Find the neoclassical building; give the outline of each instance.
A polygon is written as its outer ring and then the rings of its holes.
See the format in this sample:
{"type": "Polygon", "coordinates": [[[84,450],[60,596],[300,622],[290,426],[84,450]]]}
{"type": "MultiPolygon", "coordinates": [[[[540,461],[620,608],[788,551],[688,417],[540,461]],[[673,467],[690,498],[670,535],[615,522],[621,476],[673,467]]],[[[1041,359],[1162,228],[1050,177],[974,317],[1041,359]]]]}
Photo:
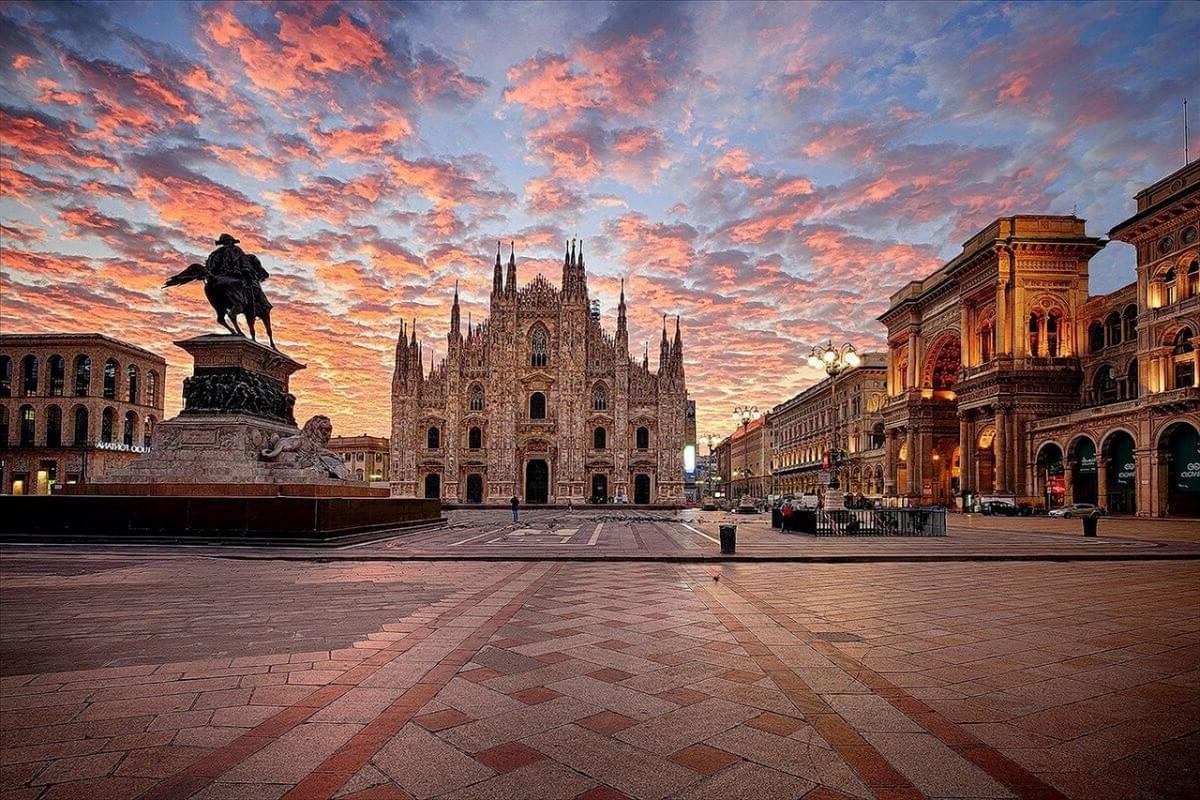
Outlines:
{"type": "Polygon", "coordinates": [[[836,383],[827,378],[774,407],[768,416],[773,457],[774,492],[786,495],[812,494],[822,491],[820,481],[825,455],[833,442],[844,455],[837,467],[839,484],[844,492],[874,499],[882,496],[884,489],[883,457],[884,431],[882,412],[886,396],[887,354],[870,352],[861,354],[861,364],[839,376],[836,383]]]}
{"type": "Polygon", "coordinates": [[[54,484],[86,483],[102,477],[111,469],[150,449],[154,426],[164,417],[165,359],[134,345],[99,334],[56,334],[0,334],[0,494],[49,494],[54,484]]]}
{"type": "Polygon", "coordinates": [[[1138,193],[1136,214],[1110,231],[1110,239],[1131,243],[1137,250],[1137,281],[1105,296],[1088,296],[1088,263],[1109,242],[1086,234],[1084,221],[1073,216],[1020,215],[998,219],[964,244],[962,253],[924,280],[912,282],[892,296],[890,307],[880,318],[888,330],[887,402],[884,407],[886,494],[907,502],[949,504],[963,499],[997,497],[1052,506],[1072,502],[1096,502],[1114,512],[1153,516],[1200,513],[1200,384],[1195,343],[1200,335],[1200,165],[1197,161],[1138,193]]]}
{"type": "Polygon", "coordinates": [[[589,299],[582,245],[571,244],[565,254],[559,288],[540,275],[518,287],[515,253],[510,253],[505,274],[498,249],[494,268],[489,320],[462,330],[457,288],[451,308],[446,360],[424,372],[421,346],[414,331],[402,328],[397,342],[392,390],[391,485],[394,496],[438,497],[448,502],[505,503],[514,495],[526,503],[567,504],[624,497],[634,504],[684,502],[683,452],[687,437],[687,398],[679,320],[671,341],[664,321],[657,371],[650,370],[647,353],[639,362],[630,357],[623,286],[618,308],[615,334],[605,330],[589,299]]]}

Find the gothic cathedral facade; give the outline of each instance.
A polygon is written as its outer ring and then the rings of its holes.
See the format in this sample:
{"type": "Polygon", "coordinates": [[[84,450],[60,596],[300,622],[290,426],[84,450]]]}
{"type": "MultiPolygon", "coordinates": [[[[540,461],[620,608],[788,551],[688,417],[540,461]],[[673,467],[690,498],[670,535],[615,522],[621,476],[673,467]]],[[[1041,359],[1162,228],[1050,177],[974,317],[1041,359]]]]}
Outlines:
{"type": "Polygon", "coordinates": [[[614,334],[605,331],[590,305],[582,245],[569,244],[563,262],[561,287],[555,287],[541,275],[518,288],[515,253],[510,253],[505,274],[498,249],[494,270],[489,319],[462,332],[457,288],[451,310],[446,359],[426,373],[416,331],[401,329],[396,347],[392,394],[391,489],[394,496],[439,498],[448,503],[507,503],[514,495],[527,505],[623,501],[636,504],[680,504],[684,501],[683,470],[687,400],[679,322],[676,318],[673,340],[668,339],[665,318],[656,373],[650,370],[647,355],[639,363],[630,357],[623,285],[614,334]]]}

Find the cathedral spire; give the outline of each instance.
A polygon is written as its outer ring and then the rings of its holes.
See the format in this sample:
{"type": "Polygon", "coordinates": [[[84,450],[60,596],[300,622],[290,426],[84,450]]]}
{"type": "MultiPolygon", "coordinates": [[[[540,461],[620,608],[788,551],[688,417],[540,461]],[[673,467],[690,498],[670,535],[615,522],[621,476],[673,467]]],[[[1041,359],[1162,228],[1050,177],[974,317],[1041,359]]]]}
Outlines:
{"type": "Polygon", "coordinates": [[[459,283],[456,279],[451,315],[450,332],[452,336],[460,333],[460,316],[459,293],[459,283]]]}
{"type": "Polygon", "coordinates": [[[516,274],[515,249],[515,242],[510,242],[510,258],[508,262],[505,291],[507,296],[515,299],[517,291],[516,274]]]}
{"type": "Polygon", "coordinates": [[[565,299],[571,292],[573,264],[572,243],[569,239],[565,246],[565,253],[562,273],[561,288],[562,293],[565,299]]]}
{"type": "Polygon", "coordinates": [[[583,240],[579,239],[578,257],[577,264],[577,292],[581,298],[586,298],[587,292],[586,274],[584,265],[583,244],[583,240]]]}
{"type": "Polygon", "coordinates": [[[492,296],[495,298],[503,294],[503,281],[501,257],[501,243],[498,239],[497,244],[497,251],[494,270],[492,296]]]}
{"type": "Polygon", "coordinates": [[[627,357],[628,353],[628,335],[626,315],[626,307],[624,291],[624,278],[621,278],[621,284],[620,297],[618,305],[616,340],[618,351],[627,357]]]}

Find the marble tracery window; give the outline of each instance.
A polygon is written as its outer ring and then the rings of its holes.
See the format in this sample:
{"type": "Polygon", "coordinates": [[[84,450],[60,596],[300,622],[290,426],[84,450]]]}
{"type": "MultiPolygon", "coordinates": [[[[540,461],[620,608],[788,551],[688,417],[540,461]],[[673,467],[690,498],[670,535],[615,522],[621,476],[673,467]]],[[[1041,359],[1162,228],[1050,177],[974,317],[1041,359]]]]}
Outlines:
{"type": "Polygon", "coordinates": [[[548,337],[545,329],[538,327],[533,330],[531,337],[531,366],[536,367],[545,367],[548,363],[548,337]]]}

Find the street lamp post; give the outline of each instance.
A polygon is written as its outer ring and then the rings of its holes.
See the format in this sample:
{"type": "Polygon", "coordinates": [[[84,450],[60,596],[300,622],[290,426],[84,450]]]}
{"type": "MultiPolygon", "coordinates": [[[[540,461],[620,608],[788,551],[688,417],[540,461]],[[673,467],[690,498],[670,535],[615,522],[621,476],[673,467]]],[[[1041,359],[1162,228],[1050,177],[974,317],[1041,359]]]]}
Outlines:
{"type": "MultiPolygon", "coordinates": [[[[745,439],[749,424],[760,417],[761,413],[756,405],[754,406],[736,406],[733,412],[733,417],[736,423],[740,424],[743,430],[743,441],[744,455],[742,472],[744,476],[749,474],[749,451],[745,439]]],[[[747,479],[747,490],[745,494],[749,494],[749,482],[747,479]]]]}
{"type": "Polygon", "coordinates": [[[813,347],[808,359],[811,367],[824,369],[831,379],[831,431],[828,455],[830,478],[825,492],[824,505],[825,509],[839,509],[845,507],[838,479],[838,466],[841,455],[838,432],[839,420],[836,391],[836,382],[839,374],[860,365],[861,359],[852,343],[845,343],[840,348],[833,345],[830,339],[825,343],[813,347]]]}

